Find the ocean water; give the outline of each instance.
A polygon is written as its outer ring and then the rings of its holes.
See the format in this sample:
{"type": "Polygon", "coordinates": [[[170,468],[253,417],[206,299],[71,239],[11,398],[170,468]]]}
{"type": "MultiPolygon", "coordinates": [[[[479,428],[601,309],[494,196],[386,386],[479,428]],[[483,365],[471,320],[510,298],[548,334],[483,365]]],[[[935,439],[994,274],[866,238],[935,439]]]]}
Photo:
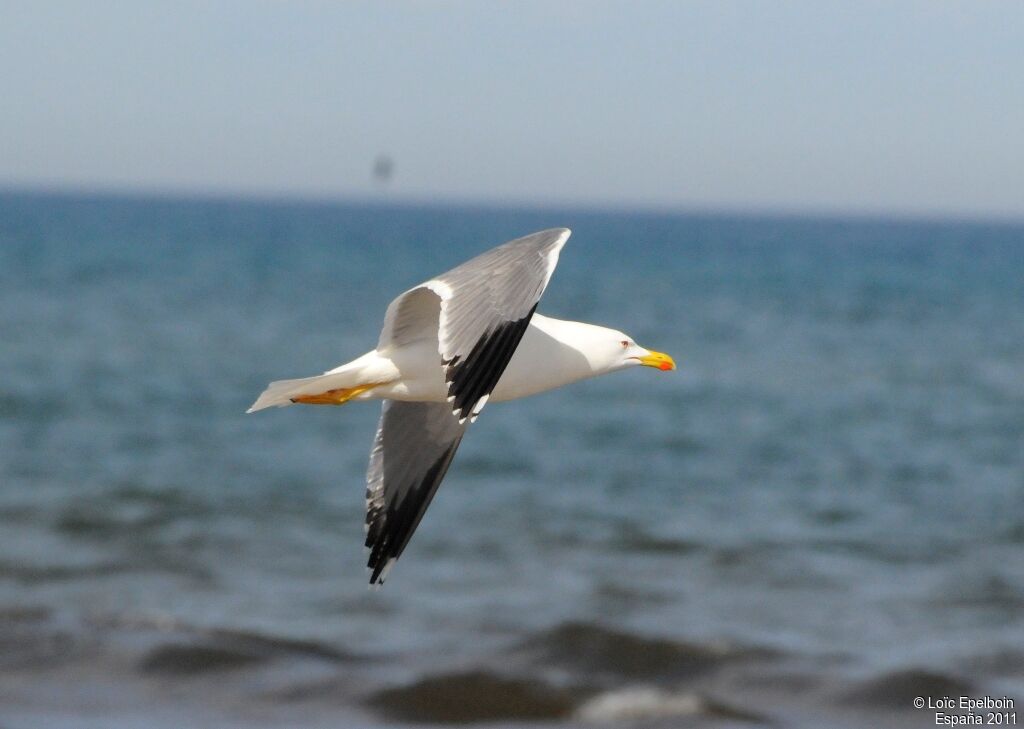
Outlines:
{"type": "Polygon", "coordinates": [[[932,725],[935,717],[912,708],[914,696],[1003,695],[1024,701],[1024,227],[1014,225],[637,214],[602,212],[4,194],[0,209],[0,727],[352,726],[446,725],[839,727],[932,725]],[[242,414],[269,380],[319,373],[373,347],[387,302],[404,289],[506,239],[556,225],[575,230],[539,310],[551,315],[607,324],[677,358],[678,372],[620,372],[527,400],[489,405],[469,433],[442,488],[383,590],[368,590],[363,546],[363,476],[379,407],[366,403],[242,414]]]}

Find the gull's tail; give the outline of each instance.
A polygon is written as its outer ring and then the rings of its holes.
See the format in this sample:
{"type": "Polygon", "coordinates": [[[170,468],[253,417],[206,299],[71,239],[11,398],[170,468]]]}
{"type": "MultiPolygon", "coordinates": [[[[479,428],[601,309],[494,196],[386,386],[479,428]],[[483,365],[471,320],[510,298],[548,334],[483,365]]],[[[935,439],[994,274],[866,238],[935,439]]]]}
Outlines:
{"type": "Polygon", "coordinates": [[[345,387],[352,379],[348,372],[342,374],[324,375],[295,379],[277,381],[270,383],[253,404],[246,412],[250,413],[271,407],[283,407],[293,404],[295,398],[306,396],[316,395],[330,390],[345,387]]]}
{"type": "Polygon", "coordinates": [[[250,413],[272,407],[283,407],[298,402],[312,404],[341,404],[380,385],[394,380],[398,373],[392,364],[373,351],[355,360],[318,376],[272,382],[246,412],[250,413]]]}

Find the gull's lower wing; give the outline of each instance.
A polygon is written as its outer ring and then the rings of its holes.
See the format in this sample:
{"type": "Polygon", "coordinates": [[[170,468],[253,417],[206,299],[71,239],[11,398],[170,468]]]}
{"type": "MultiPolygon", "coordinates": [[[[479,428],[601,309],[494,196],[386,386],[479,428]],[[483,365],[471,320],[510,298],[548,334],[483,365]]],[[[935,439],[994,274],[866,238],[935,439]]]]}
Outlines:
{"type": "Polygon", "coordinates": [[[371,571],[370,584],[383,582],[390,567],[403,551],[446,473],[467,426],[456,417],[447,403],[389,401],[384,402],[367,475],[366,545],[370,550],[368,566],[371,571]]]}

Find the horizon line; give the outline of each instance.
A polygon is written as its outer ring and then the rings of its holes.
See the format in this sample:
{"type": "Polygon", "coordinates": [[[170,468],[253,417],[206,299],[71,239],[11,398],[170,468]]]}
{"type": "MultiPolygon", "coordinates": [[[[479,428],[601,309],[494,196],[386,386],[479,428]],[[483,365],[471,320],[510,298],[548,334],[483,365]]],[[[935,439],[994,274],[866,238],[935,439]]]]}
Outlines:
{"type": "Polygon", "coordinates": [[[586,214],[628,214],[673,217],[740,218],[879,223],[960,224],[1009,226],[1024,226],[1024,213],[904,210],[841,208],[692,204],[640,203],[624,201],[536,200],[525,198],[498,200],[482,197],[395,195],[351,192],[319,193],[292,191],[233,190],[129,185],[20,184],[0,182],[0,196],[70,197],[174,201],[213,202],[246,204],[335,205],[356,205],[403,208],[432,208],[459,207],[468,209],[525,212],[572,212],[586,214]]]}

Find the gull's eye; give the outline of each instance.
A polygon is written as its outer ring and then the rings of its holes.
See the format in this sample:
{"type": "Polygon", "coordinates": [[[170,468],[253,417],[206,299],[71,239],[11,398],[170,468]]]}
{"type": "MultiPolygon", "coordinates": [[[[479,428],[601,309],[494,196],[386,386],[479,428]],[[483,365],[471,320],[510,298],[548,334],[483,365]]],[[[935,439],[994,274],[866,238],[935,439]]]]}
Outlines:
{"type": "Polygon", "coordinates": [[[630,342],[627,340],[623,340],[620,342],[623,348],[627,348],[630,346],[630,342]]]}

